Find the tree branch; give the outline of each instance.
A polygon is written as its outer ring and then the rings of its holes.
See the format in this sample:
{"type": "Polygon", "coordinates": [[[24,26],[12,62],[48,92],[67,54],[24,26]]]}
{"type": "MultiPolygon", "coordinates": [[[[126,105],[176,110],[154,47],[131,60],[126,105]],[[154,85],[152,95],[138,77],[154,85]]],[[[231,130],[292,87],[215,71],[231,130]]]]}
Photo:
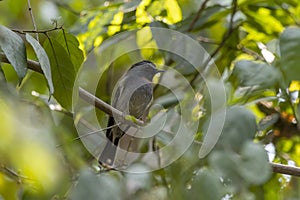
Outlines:
{"type": "MultiPolygon", "coordinates": [[[[204,62],[203,66],[204,66],[208,65],[211,60],[216,56],[223,47],[228,39],[230,37],[234,30],[234,17],[237,11],[237,0],[233,0],[232,3],[232,9],[230,18],[229,22],[229,26],[228,30],[224,35],[222,40],[218,46],[211,54],[209,58],[204,62]]],[[[199,74],[197,73],[196,72],[194,76],[191,80],[190,83],[192,86],[194,82],[197,78],[199,74]]]]}
{"type": "MultiPolygon", "coordinates": [[[[127,115],[126,115],[120,111],[110,105],[93,95],[87,91],[80,87],[79,88],[79,96],[88,103],[95,106],[96,107],[106,113],[111,116],[117,116],[124,120],[125,121],[133,123],[132,122],[131,120],[127,120],[127,115]]],[[[140,120],[136,119],[134,120],[138,125],[143,126],[144,124],[144,122],[140,120]]]]}
{"type": "Polygon", "coordinates": [[[63,28],[62,24],[61,26],[57,26],[57,24],[55,27],[50,29],[44,30],[21,30],[13,29],[11,30],[20,34],[30,33],[34,33],[39,34],[37,33],[48,34],[46,33],[50,32],[63,29],[63,28]]]}
{"type": "MultiPolygon", "coordinates": [[[[79,88],[79,96],[88,103],[95,106],[97,108],[101,110],[107,114],[111,116],[116,116],[123,120],[122,122],[126,122],[125,121],[131,125],[135,125],[136,124],[140,126],[144,126],[144,122],[138,119],[136,119],[130,120],[133,118],[129,115],[126,115],[122,112],[113,107],[95,96],[90,93],[84,89],[80,87],[79,88]]],[[[27,59],[28,68],[39,73],[43,73],[43,71],[42,71],[39,63],[35,61],[27,59]]],[[[1,62],[10,63],[5,55],[6,54],[0,53],[0,60],[1,62]]]]}
{"type": "Polygon", "coordinates": [[[187,30],[188,32],[192,31],[196,23],[199,19],[202,13],[205,9],[206,8],[206,4],[207,4],[209,0],[205,0],[202,4],[197,12],[196,16],[195,17],[187,30]]]}
{"type": "Polygon", "coordinates": [[[300,178],[300,168],[298,167],[297,167],[286,165],[276,163],[272,163],[271,161],[270,165],[272,166],[273,170],[273,172],[277,173],[290,175],[295,176],[299,176],[300,178]]]}

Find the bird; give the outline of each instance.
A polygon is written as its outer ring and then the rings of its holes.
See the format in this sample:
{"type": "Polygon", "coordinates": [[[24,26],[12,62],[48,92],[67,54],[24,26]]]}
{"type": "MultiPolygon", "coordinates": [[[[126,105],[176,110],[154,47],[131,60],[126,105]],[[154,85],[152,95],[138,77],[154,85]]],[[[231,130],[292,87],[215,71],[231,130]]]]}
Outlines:
{"type": "MultiPolygon", "coordinates": [[[[120,78],[115,87],[114,91],[112,95],[111,106],[117,109],[122,112],[126,115],[130,115],[144,122],[146,121],[149,111],[151,105],[153,100],[153,77],[158,73],[164,72],[164,70],[158,70],[153,62],[147,60],[143,60],[132,65],[126,73],[120,78]]],[[[107,142],[104,148],[99,157],[99,161],[100,165],[109,168],[114,168],[119,167],[120,163],[116,163],[115,159],[118,147],[128,151],[134,151],[136,147],[135,147],[134,143],[130,143],[133,139],[133,133],[129,134],[131,126],[127,124],[124,124],[124,120],[121,119],[116,116],[109,116],[108,123],[106,133],[107,142]],[[119,146],[123,143],[122,147],[119,146]]]]}

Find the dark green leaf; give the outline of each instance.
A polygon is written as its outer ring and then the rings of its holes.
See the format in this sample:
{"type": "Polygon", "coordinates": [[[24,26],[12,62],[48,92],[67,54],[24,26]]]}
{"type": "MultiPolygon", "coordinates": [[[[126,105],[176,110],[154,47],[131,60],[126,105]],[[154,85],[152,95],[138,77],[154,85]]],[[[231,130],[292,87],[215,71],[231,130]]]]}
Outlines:
{"type": "Polygon", "coordinates": [[[9,29],[4,26],[0,25],[0,46],[9,61],[14,68],[19,78],[20,79],[21,79],[26,75],[27,69],[27,61],[26,48],[23,40],[15,33],[9,29]]]}
{"type": "Polygon", "coordinates": [[[265,130],[275,124],[280,118],[280,114],[278,113],[274,113],[272,114],[267,116],[261,120],[260,121],[258,125],[258,130],[261,131],[265,130]]]}
{"type": "Polygon", "coordinates": [[[240,106],[235,106],[228,109],[227,108],[225,123],[220,137],[218,142],[218,146],[223,148],[223,147],[227,148],[232,149],[238,152],[244,143],[248,141],[253,139],[256,132],[256,120],[254,115],[248,110],[244,107],[240,106]]]}
{"type": "Polygon", "coordinates": [[[54,89],[54,96],[59,103],[67,110],[71,110],[72,102],[72,93],[76,75],[75,70],[68,54],[59,42],[52,38],[50,43],[47,39],[44,44],[44,47],[48,55],[51,65],[51,69],[53,81],[54,89]]]}
{"type": "Polygon", "coordinates": [[[51,71],[50,62],[46,53],[44,49],[39,43],[38,41],[28,34],[26,34],[26,39],[30,44],[33,48],[36,54],[40,64],[43,72],[47,81],[50,93],[51,94],[53,94],[54,90],[54,87],[52,81],[52,76],[51,71]]]}
{"type": "Polygon", "coordinates": [[[209,156],[209,163],[217,173],[218,174],[225,179],[229,179],[234,183],[239,181],[241,177],[239,175],[237,172],[237,167],[238,169],[241,162],[241,160],[238,154],[234,152],[230,151],[217,151],[219,150],[215,151],[211,154],[209,156]]]}
{"type": "Polygon", "coordinates": [[[249,142],[245,143],[241,151],[241,157],[243,161],[237,169],[240,173],[240,174],[244,179],[246,181],[251,184],[259,185],[264,183],[265,182],[270,178],[272,171],[270,164],[268,162],[268,157],[266,152],[262,146],[249,141],[249,142]]]}
{"type": "Polygon", "coordinates": [[[222,198],[225,194],[224,187],[221,182],[219,177],[213,172],[208,170],[204,170],[197,174],[194,178],[191,187],[192,187],[191,192],[188,194],[189,198],[187,199],[208,200],[215,200],[222,199],[222,198]]]}
{"type": "Polygon", "coordinates": [[[280,76],[280,72],[275,68],[269,64],[250,61],[246,60],[243,60],[236,63],[233,72],[233,77],[237,77],[239,81],[239,86],[243,87],[252,86],[250,87],[255,87],[258,89],[266,89],[270,87],[275,86],[278,81],[280,76]]]}
{"type": "Polygon", "coordinates": [[[70,199],[75,200],[84,200],[82,199],[91,200],[97,200],[95,199],[106,200],[106,199],[115,200],[122,199],[120,184],[113,176],[102,174],[98,176],[87,170],[81,172],[79,177],[79,181],[75,188],[71,191],[70,195],[70,199]]]}
{"type": "Polygon", "coordinates": [[[280,67],[285,77],[287,85],[290,81],[295,80],[300,80],[300,69],[299,65],[300,61],[300,29],[298,28],[287,28],[281,35],[279,41],[281,58],[280,63],[280,67]]]}
{"type": "Polygon", "coordinates": [[[71,60],[76,71],[77,72],[81,65],[84,59],[84,57],[83,53],[81,49],[79,49],[79,43],[76,37],[71,34],[65,32],[61,32],[56,39],[65,49],[68,53],[71,60]]]}

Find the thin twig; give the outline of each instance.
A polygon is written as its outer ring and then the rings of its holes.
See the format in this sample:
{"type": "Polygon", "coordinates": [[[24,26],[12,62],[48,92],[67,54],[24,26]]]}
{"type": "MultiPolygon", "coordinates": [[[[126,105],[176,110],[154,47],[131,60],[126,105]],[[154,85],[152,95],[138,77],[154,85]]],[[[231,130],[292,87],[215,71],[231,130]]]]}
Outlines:
{"type": "Polygon", "coordinates": [[[29,180],[27,179],[30,179],[26,176],[24,176],[7,167],[1,164],[1,166],[2,170],[0,170],[1,171],[2,171],[7,174],[9,176],[16,180],[18,182],[20,182],[25,179],[29,180]]]}
{"type": "Polygon", "coordinates": [[[213,58],[220,50],[224,45],[227,40],[233,32],[234,29],[233,24],[233,20],[237,10],[237,0],[233,0],[232,3],[232,11],[229,23],[229,28],[225,35],[224,36],[221,42],[215,51],[211,54],[211,58],[213,58]]]}
{"type": "Polygon", "coordinates": [[[205,37],[201,36],[197,36],[196,40],[200,42],[211,44],[219,45],[220,44],[216,41],[210,38],[205,37]]]}
{"type": "Polygon", "coordinates": [[[188,32],[192,31],[196,23],[199,19],[202,13],[205,9],[206,8],[206,4],[207,4],[209,0],[205,0],[201,5],[198,11],[197,12],[196,16],[195,17],[187,30],[187,32],[188,32]]]}
{"type": "Polygon", "coordinates": [[[270,163],[271,167],[272,165],[273,171],[273,172],[277,173],[290,175],[295,176],[299,176],[300,178],[300,168],[298,167],[297,167],[286,165],[275,163],[270,163]]]}
{"type": "Polygon", "coordinates": [[[38,32],[37,28],[33,14],[31,5],[30,0],[27,1],[29,11],[33,25],[35,31],[36,31],[35,35],[36,33],[36,40],[39,41],[38,33],[37,30],[38,32]]]}
{"type": "Polygon", "coordinates": [[[63,25],[59,26],[55,26],[54,28],[45,30],[22,30],[12,29],[12,31],[22,34],[29,33],[40,33],[45,34],[49,32],[56,31],[54,30],[59,30],[63,29],[63,25]]]}
{"type": "MultiPolygon", "coordinates": [[[[233,20],[237,10],[237,0],[233,0],[232,3],[232,10],[230,19],[229,24],[229,28],[227,32],[224,35],[222,40],[218,46],[211,54],[209,58],[204,62],[203,66],[205,66],[209,64],[211,60],[215,57],[225,44],[228,38],[230,37],[234,30],[233,24],[233,20]]],[[[200,73],[195,73],[194,77],[191,79],[190,83],[192,86],[194,82],[197,78],[199,74],[200,73]]]]}
{"type": "Polygon", "coordinates": [[[96,134],[98,134],[100,132],[104,132],[106,130],[116,127],[120,125],[120,123],[116,124],[115,124],[111,126],[109,126],[100,130],[93,131],[83,135],[76,137],[69,141],[69,142],[57,145],[56,144],[56,148],[58,148],[64,145],[65,145],[70,142],[70,143],[83,138],[96,134]]]}
{"type": "Polygon", "coordinates": [[[252,56],[257,60],[260,60],[265,61],[265,59],[260,55],[256,52],[243,46],[239,45],[238,44],[237,49],[240,50],[245,53],[252,56]]]}

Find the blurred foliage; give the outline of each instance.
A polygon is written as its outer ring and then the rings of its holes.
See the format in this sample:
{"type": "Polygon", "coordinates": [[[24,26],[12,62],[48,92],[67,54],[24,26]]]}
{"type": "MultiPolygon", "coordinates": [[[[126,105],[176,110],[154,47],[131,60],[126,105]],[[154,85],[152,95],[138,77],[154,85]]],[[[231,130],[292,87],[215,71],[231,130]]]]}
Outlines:
{"type": "MultiPolygon", "coordinates": [[[[39,30],[37,39],[28,6],[28,1],[2,0],[0,4],[0,45],[1,49],[0,92],[0,199],[187,199],[300,199],[299,179],[292,176],[273,173],[268,161],[296,166],[300,166],[300,139],[299,135],[300,107],[299,103],[300,77],[299,57],[300,53],[300,3],[296,0],[257,1],[237,0],[113,0],[109,1],[95,0],[52,0],[30,1],[35,24],[39,30]],[[90,132],[98,130],[97,123],[105,126],[108,117],[102,112],[97,110],[97,121],[90,120],[93,106],[85,104],[72,92],[79,84],[75,81],[83,63],[88,66],[87,73],[82,76],[81,86],[87,86],[97,81],[96,96],[108,102],[117,80],[131,64],[143,59],[151,60],[161,68],[176,69],[196,91],[193,97],[183,91],[176,96],[169,89],[160,86],[155,89],[155,99],[165,107],[151,109],[151,115],[156,121],[167,115],[167,131],[157,137],[157,146],[162,147],[168,144],[175,135],[169,134],[179,129],[179,124],[171,124],[181,113],[179,103],[187,98],[198,99],[200,104],[188,106],[193,116],[189,120],[199,122],[194,142],[180,158],[165,168],[149,173],[128,173],[100,168],[95,157],[100,149],[95,148],[95,152],[87,151],[77,134],[78,127],[90,132]],[[182,52],[188,59],[160,49],[169,39],[170,35],[157,36],[151,31],[152,27],[167,28],[187,35],[202,45],[214,60],[221,78],[208,80],[207,84],[214,88],[216,101],[224,83],[227,105],[219,103],[214,109],[202,79],[191,63],[198,61],[199,69],[205,69],[211,60],[200,60],[191,47],[174,40],[171,45],[176,52],[182,52]],[[205,138],[208,125],[221,123],[220,111],[227,111],[222,133],[214,148],[207,157],[199,160],[199,150],[205,138]],[[126,49],[135,49],[110,62],[108,58],[126,51],[126,49]],[[85,105],[75,116],[74,102],[85,105]],[[26,65],[26,58],[38,61],[40,65],[26,65]],[[128,31],[136,32],[136,37],[128,39],[128,31]],[[98,49],[107,48],[107,54],[99,55],[98,49]],[[120,44],[120,50],[109,49],[116,44],[120,44]],[[121,33],[123,38],[112,37],[121,33]],[[127,40],[131,42],[123,44],[121,40],[127,40]]],[[[98,138],[94,135],[81,137],[82,141],[99,146],[98,138]]],[[[132,170],[141,171],[150,170],[145,163],[131,165],[132,170]]],[[[174,85],[174,90],[183,88],[181,84],[174,85]]],[[[170,80],[178,78],[173,74],[170,80]]],[[[157,82],[164,80],[157,77],[157,82]]]]}

